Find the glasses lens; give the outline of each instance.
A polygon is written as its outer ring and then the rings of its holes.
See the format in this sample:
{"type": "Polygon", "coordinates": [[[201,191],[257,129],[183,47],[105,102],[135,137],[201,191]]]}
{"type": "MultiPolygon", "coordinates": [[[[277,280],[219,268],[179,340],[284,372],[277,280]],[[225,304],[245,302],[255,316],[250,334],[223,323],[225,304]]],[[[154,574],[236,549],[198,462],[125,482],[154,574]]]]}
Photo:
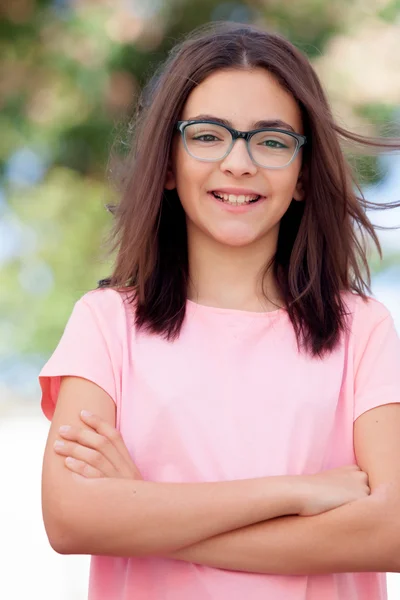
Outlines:
{"type": "Polygon", "coordinates": [[[195,123],[185,127],[184,133],[186,146],[188,151],[193,157],[204,160],[218,160],[223,158],[228,151],[232,141],[232,137],[229,131],[222,126],[205,123],[195,123]]]}
{"type": "Polygon", "coordinates": [[[276,168],[283,167],[289,163],[293,157],[296,151],[298,142],[294,137],[289,134],[271,131],[264,131],[256,134],[250,139],[250,149],[253,159],[260,165],[265,167],[276,168]]]}

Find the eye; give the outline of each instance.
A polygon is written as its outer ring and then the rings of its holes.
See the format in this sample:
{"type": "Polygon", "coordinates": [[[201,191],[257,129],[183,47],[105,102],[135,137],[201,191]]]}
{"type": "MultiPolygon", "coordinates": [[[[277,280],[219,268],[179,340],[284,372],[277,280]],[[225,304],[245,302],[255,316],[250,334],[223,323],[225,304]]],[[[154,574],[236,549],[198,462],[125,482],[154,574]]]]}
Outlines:
{"type": "Polygon", "coordinates": [[[281,150],[294,150],[296,143],[295,138],[283,132],[267,131],[257,133],[252,139],[254,145],[255,143],[260,149],[280,151],[281,150]]]}
{"type": "Polygon", "coordinates": [[[261,142],[262,145],[272,148],[280,149],[283,148],[287,148],[288,146],[276,140],[270,139],[266,139],[261,142]]]}
{"type": "Polygon", "coordinates": [[[196,134],[198,135],[194,135],[192,139],[198,141],[207,142],[211,142],[220,141],[218,137],[212,134],[196,134]]]}
{"type": "Polygon", "coordinates": [[[214,124],[202,123],[194,123],[187,126],[185,130],[185,134],[186,140],[192,143],[202,144],[206,145],[217,144],[221,142],[229,142],[230,135],[228,131],[224,128],[214,124]]]}

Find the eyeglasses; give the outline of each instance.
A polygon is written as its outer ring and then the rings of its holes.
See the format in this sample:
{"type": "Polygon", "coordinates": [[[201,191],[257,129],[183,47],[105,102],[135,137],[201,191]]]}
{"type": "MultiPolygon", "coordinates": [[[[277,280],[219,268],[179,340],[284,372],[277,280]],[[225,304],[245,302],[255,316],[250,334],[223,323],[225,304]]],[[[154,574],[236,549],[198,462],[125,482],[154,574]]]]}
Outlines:
{"type": "Polygon", "coordinates": [[[191,120],[187,121],[178,121],[175,128],[181,133],[185,148],[192,157],[200,161],[211,162],[221,161],[230,153],[236,140],[245,139],[249,155],[253,163],[263,168],[280,169],[289,166],[307,140],[306,136],[280,129],[270,128],[257,129],[245,132],[234,129],[211,120],[204,120],[198,121],[191,120]]]}

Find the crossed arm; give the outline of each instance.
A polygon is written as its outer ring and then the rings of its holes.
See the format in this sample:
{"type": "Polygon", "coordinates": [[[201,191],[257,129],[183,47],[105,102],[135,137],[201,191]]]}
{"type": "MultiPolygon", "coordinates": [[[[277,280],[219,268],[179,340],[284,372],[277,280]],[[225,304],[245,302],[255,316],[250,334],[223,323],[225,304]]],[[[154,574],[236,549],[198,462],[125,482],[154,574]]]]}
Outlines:
{"type": "Polygon", "coordinates": [[[368,497],[319,515],[308,517],[290,516],[252,525],[211,538],[172,554],[173,558],[225,569],[262,573],[295,575],[348,572],[400,572],[400,467],[398,458],[400,454],[400,404],[392,404],[376,408],[361,415],[355,423],[354,438],[357,461],[363,471],[368,473],[372,494],[368,497]]]}
{"type": "MultiPolygon", "coordinates": [[[[245,494],[254,492],[253,488],[244,489],[242,508],[238,513],[237,506],[229,508],[229,489],[225,492],[226,510],[220,511],[217,519],[208,519],[206,509],[197,528],[192,524],[180,531],[174,547],[159,547],[155,553],[172,558],[232,570],[279,574],[302,574],[367,571],[400,571],[400,519],[398,510],[400,497],[400,468],[398,464],[400,441],[398,434],[400,423],[400,405],[387,405],[367,412],[356,421],[354,435],[357,461],[361,468],[368,473],[372,492],[370,496],[316,516],[308,517],[291,516],[275,518],[273,512],[266,514],[260,503],[256,502],[257,512],[249,516],[245,494]]],[[[57,427],[67,421],[61,412],[53,421],[46,452],[43,482],[45,522],[50,530],[52,521],[61,520],[55,513],[76,509],[75,541],[57,542],[57,550],[67,553],[130,555],[142,549],[135,549],[132,540],[137,533],[137,520],[135,516],[135,481],[126,479],[70,480],[65,484],[65,468],[61,471],[50,457],[53,450],[49,444],[55,439],[57,427]],[[59,479],[60,489],[69,490],[69,497],[60,498],[57,505],[50,499],[54,493],[54,477],[62,477],[64,482],[59,479]],[[87,501],[84,508],[77,492],[83,483],[87,501]]],[[[109,423],[113,422],[114,415],[107,409],[102,415],[109,423]]],[[[84,400],[78,398],[77,403],[81,406],[88,403],[87,388],[84,400]]],[[[292,514],[292,507],[288,505],[286,514],[292,514]]],[[[64,518],[64,523],[71,525],[72,521],[64,518]]],[[[149,536],[158,534],[155,527],[149,536]]],[[[61,400],[60,407],[68,405],[61,400]]],[[[213,501],[211,487],[210,506],[213,501]]],[[[151,482],[145,489],[150,491],[151,482]]],[[[195,492],[192,500],[197,501],[195,492]]]]}
{"type": "MultiPolygon", "coordinates": [[[[398,536],[390,526],[390,517],[381,504],[367,498],[320,515],[309,517],[285,517],[246,527],[205,540],[199,543],[171,554],[169,557],[223,569],[262,573],[292,575],[371,571],[376,572],[400,571],[400,546],[398,536]]],[[[393,511],[393,518],[398,518],[393,511]]]]}

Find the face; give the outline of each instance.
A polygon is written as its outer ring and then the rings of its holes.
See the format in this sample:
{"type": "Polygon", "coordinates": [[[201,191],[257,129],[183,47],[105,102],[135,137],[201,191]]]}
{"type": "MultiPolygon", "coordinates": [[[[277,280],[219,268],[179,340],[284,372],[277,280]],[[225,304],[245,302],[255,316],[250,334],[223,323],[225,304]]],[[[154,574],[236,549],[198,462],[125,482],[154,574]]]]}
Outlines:
{"type": "MultiPolygon", "coordinates": [[[[218,162],[202,162],[194,158],[186,151],[181,135],[177,133],[172,149],[171,166],[168,173],[165,188],[170,189],[176,188],[187,218],[188,236],[206,237],[226,246],[237,247],[261,243],[270,248],[276,246],[280,221],[293,199],[303,200],[299,176],[301,165],[301,150],[289,166],[276,170],[260,167],[253,163],[248,153],[245,141],[241,139],[237,140],[228,156],[218,162]],[[234,206],[215,197],[215,194],[234,201],[234,196],[245,195],[247,200],[260,195],[260,200],[243,205],[234,206]]],[[[243,131],[254,129],[257,121],[282,120],[297,133],[303,133],[300,109],[292,96],[284,90],[272,75],[263,68],[249,70],[224,70],[213,73],[190,93],[180,120],[197,119],[201,114],[228,120],[233,128],[243,131]]]]}

